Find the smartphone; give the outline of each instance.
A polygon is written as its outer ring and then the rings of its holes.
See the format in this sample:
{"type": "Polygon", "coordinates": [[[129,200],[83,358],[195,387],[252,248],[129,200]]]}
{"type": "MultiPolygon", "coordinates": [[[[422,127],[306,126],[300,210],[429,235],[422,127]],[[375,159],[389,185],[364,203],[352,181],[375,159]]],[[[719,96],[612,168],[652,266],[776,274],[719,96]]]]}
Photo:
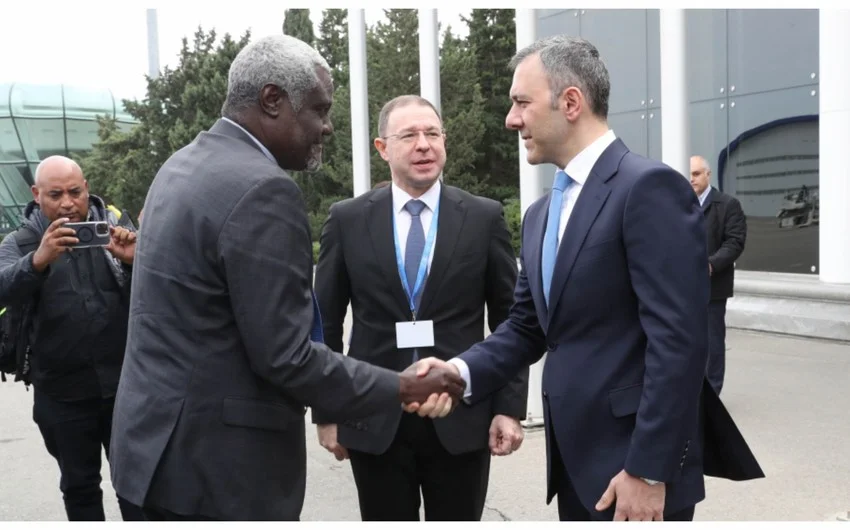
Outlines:
{"type": "Polygon", "coordinates": [[[105,221],[95,221],[91,222],[66,223],[62,226],[75,230],[78,243],[70,246],[76,248],[101,247],[108,245],[111,239],[108,223],[105,221]]]}

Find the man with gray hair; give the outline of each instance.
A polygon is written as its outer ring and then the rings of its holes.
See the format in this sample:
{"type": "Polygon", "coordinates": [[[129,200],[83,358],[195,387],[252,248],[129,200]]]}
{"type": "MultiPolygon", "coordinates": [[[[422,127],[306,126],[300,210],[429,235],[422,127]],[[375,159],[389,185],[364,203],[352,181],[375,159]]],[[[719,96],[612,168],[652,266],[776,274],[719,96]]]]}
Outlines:
{"type": "Polygon", "coordinates": [[[722,389],[725,373],[725,345],[726,327],[725,320],[727,299],[733,296],[734,286],[735,262],[744,251],[747,233],[746,217],[739,200],[711,186],[711,169],[706,159],[698,154],[690,158],[690,182],[704,213],[705,220],[711,291],[708,313],[708,348],[707,379],[718,396],[722,389]]]}
{"type": "Polygon", "coordinates": [[[260,39],[245,47],[232,62],[221,120],[167,160],[155,177],[146,200],[144,230],[140,232],[132,292],[125,362],[116,400],[112,446],[112,479],[118,494],[142,507],[149,520],[212,519],[243,520],[298,520],[304,500],[306,467],[304,407],[313,406],[338,422],[369,415],[388,406],[430,399],[439,405],[435,416],[444,416],[462,395],[463,381],[447,371],[423,380],[410,369],[401,374],[339,355],[311,337],[319,324],[312,289],[312,252],[309,227],[299,188],[284,170],[317,169],[321,164],[322,140],[333,131],[329,118],[333,88],[328,65],[314,49],[295,38],[280,35],[260,39]]]}
{"type": "MultiPolygon", "coordinates": [[[[704,444],[700,421],[707,350],[708,265],[702,210],[686,179],[669,166],[631,152],[609,127],[607,120],[610,88],[608,73],[596,47],[580,37],[556,36],[529,45],[513,58],[512,104],[505,125],[521,134],[530,164],[551,163],[557,167],[551,191],[529,207],[522,222],[521,265],[513,305],[507,320],[489,337],[448,362],[467,383],[464,399],[473,405],[505,385],[520,370],[548,354],[541,382],[547,443],[548,503],[557,494],[561,520],[692,520],[696,503],[705,498],[703,455],[717,446],[729,452],[727,462],[738,459],[741,439],[728,439],[731,418],[705,424],[712,429],[711,444],[704,444]]],[[[432,406],[408,406],[422,414],[431,412],[432,406]]],[[[444,366],[442,361],[428,358],[423,365],[444,366]]]]}

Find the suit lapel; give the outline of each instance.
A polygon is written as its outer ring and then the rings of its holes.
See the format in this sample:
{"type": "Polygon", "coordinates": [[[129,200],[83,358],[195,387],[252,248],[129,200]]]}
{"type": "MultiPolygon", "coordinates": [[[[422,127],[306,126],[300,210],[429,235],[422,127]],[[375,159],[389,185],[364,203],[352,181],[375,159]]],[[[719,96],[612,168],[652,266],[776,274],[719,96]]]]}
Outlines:
{"type": "Polygon", "coordinates": [[[606,149],[594,165],[570,215],[557,255],[550,293],[549,321],[558,307],[563,290],[588,233],[609,195],[611,190],[607,182],[617,171],[620,161],[628,150],[621,140],[617,139],[606,149]]]}
{"type": "Polygon", "coordinates": [[[366,207],[366,221],[377,262],[379,264],[393,294],[402,308],[404,314],[408,315],[410,310],[408,300],[402,285],[398,270],[393,231],[393,208],[391,191],[389,187],[375,192],[366,207]]]}
{"type": "Polygon", "coordinates": [[[709,192],[704,201],[702,205],[703,212],[707,212],[711,206],[716,194],[714,192],[713,187],[709,192]]]}
{"type": "Polygon", "coordinates": [[[429,273],[426,279],[419,307],[419,314],[424,315],[432,302],[450,263],[465,221],[467,209],[462,200],[452,189],[443,184],[441,187],[438,222],[437,235],[433,251],[433,258],[429,273]]]}
{"type": "MultiPolygon", "coordinates": [[[[535,305],[540,308],[541,313],[539,317],[541,323],[548,323],[548,309],[546,306],[543,290],[541,270],[542,270],[542,250],[547,220],[549,199],[546,200],[541,206],[536,213],[537,217],[533,219],[529,225],[529,235],[530,241],[534,243],[528,247],[532,249],[528,260],[525,264],[527,269],[526,273],[526,277],[532,291],[533,298],[539,302],[535,305]]],[[[544,324],[544,331],[548,327],[544,324]]],[[[548,196],[551,197],[551,191],[548,196]]]]}

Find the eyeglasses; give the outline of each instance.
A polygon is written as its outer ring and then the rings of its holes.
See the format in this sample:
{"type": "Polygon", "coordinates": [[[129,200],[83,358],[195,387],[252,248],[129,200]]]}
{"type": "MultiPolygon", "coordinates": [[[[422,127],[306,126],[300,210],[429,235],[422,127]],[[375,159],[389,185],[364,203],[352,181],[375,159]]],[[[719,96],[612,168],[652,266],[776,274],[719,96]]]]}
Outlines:
{"type": "Polygon", "coordinates": [[[428,142],[431,143],[435,142],[444,138],[445,133],[445,129],[438,129],[434,128],[423,131],[403,131],[399,133],[382,137],[383,139],[396,138],[403,143],[409,144],[418,141],[420,134],[424,134],[428,142]]]}

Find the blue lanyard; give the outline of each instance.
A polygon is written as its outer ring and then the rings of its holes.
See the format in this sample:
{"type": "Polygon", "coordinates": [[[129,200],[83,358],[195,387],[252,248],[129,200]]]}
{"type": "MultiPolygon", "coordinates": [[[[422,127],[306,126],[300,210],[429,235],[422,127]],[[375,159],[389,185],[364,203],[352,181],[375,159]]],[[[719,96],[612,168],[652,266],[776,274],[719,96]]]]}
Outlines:
{"type": "Polygon", "coordinates": [[[412,290],[408,283],[398,237],[396,218],[396,211],[393,212],[393,227],[395,248],[397,261],[397,265],[401,281],[410,304],[410,308],[413,320],[416,321],[416,314],[415,301],[423,286],[424,280],[426,273],[429,256],[432,249],[438,224],[439,201],[433,213],[432,219],[420,262],[415,285],[412,290]]]}

